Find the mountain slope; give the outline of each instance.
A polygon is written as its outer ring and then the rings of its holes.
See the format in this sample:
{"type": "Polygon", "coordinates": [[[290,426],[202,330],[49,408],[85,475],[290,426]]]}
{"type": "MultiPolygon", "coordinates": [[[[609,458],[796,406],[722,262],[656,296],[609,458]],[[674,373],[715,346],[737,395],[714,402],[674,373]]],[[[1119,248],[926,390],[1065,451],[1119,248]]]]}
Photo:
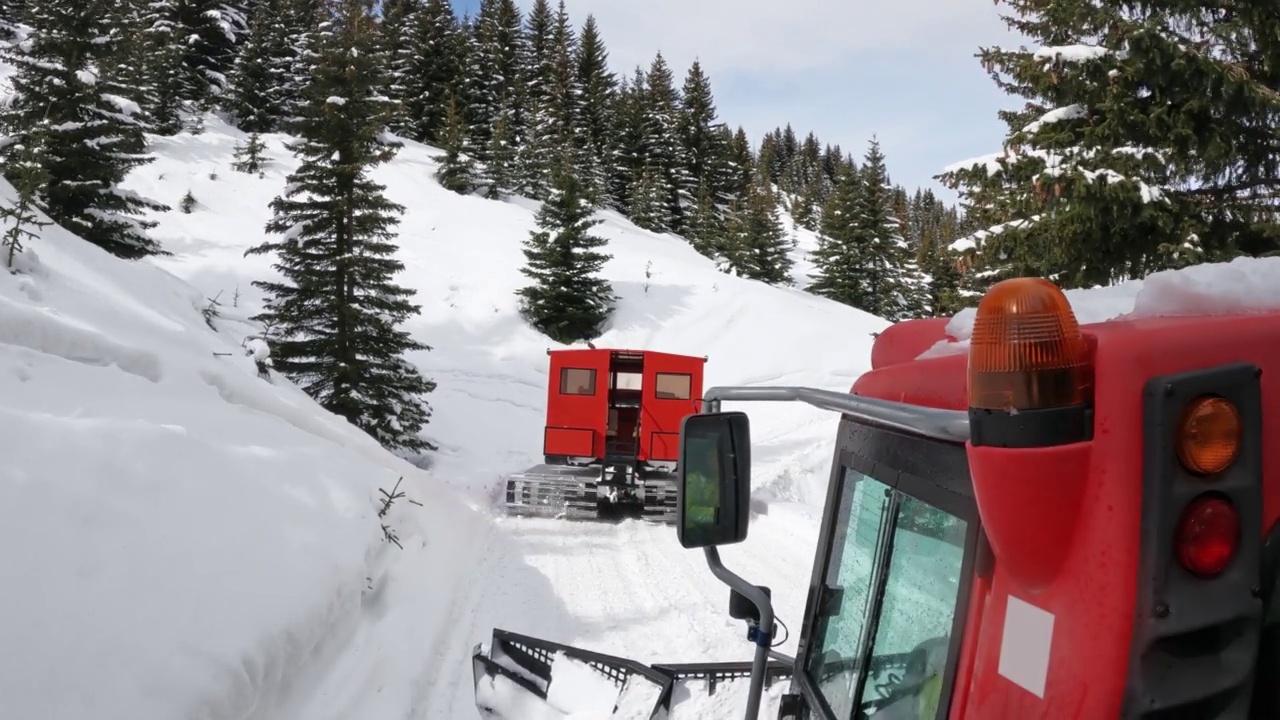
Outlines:
{"type": "MultiPolygon", "coordinates": [[[[432,179],[440,151],[408,141],[395,160],[373,172],[390,198],[408,208],[397,229],[406,270],[397,281],[415,289],[424,313],[407,326],[415,336],[435,349],[410,358],[440,385],[429,398],[436,412],[426,434],[442,448],[427,460],[441,482],[491,495],[501,474],[522,468],[539,460],[546,381],[545,350],[555,344],[529,327],[518,314],[515,290],[523,285],[521,244],[533,228],[537,203],[519,197],[502,203],[448,192],[432,179]]],[[[609,240],[610,262],[604,271],[619,298],[614,318],[596,346],[641,348],[708,356],[707,384],[784,383],[846,389],[867,366],[871,336],[889,323],[862,312],[791,288],[778,288],[720,273],[681,238],[642,231],[616,213],[603,211],[596,232],[609,240]]],[[[282,136],[264,136],[272,163],[261,178],[234,172],[230,166],[239,131],[211,119],[204,134],[155,139],[156,162],[133,173],[127,186],[176,207],[189,190],[197,202],[192,212],[158,214],[155,233],[176,257],[155,261],[225,305],[238,289],[238,306],[227,313],[250,316],[262,298],[249,282],[273,276],[270,256],[243,257],[244,250],[262,240],[271,199],[280,192],[294,161],[282,136]]],[[[828,441],[830,419],[817,411],[781,407],[758,413],[753,430],[763,442],[760,475],[767,492],[793,499],[812,499],[812,493],[787,475],[800,456],[828,441]]]]}
{"type": "MultiPolygon", "coordinates": [[[[676,544],[669,527],[631,527],[616,562],[601,563],[592,549],[608,538],[576,538],[569,524],[495,522],[489,504],[504,474],[537,461],[545,396],[545,341],[515,313],[521,242],[533,225],[533,202],[495,202],[447,193],[431,180],[435,150],[411,145],[377,175],[409,210],[401,227],[406,284],[416,288],[425,313],[410,329],[436,350],[411,358],[440,383],[429,433],[442,449],[413,466],[390,455],[278,376],[264,381],[249,355],[259,296],[249,283],[270,276],[269,258],[243,258],[243,250],[261,240],[269,200],[282,188],[290,158],[280,137],[268,138],[275,164],[262,179],[232,172],[230,151],[239,134],[211,119],[205,134],[154,140],[159,160],[133,174],[128,186],[172,205],[156,231],[173,257],[127,264],[52,226],[21,255],[18,274],[0,273],[0,392],[4,395],[0,523],[7,593],[0,610],[0,635],[7,640],[0,690],[0,716],[51,718],[315,718],[314,700],[327,697],[326,711],[367,717],[466,717],[471,696],[467,652],[497,624],[624,653],[670,651],[660,638],[699,638],[674,658],[735,657],[747,652],[739,629],[722,617],[722,587],[676,544]],[[637,603],[635,617],[594,617],[592,598],[607,584],[637,603]],[[379,519],[380,498],[401,476],[408,498],[379,519]],[[660,610],[679,598],[693,604],[678,627],[660,610]],[[684,589],[672,587],[664,567],[688,565],[684,589]],[[177,209],[189,188],[197,202],[190,215],[177,209]],[[384,540],[382,521],[398,534],[403,551],[384,540]],[[558,539],[539,552],[536,538],[548,531],[558,539]]],[[[803,293],[724,276],[677,238],[641,232],[613,213],[604,213],[619,308],[600,344],[707,354],[710,384],[777,382],[846,388],[865,366],[871,334],[885,322],[803,293]]],[[[805,502],[822,496],[834,418],[801,408],[754,410],[761,498],[805,502]]],[[[732,554],[761,582],[797,589],[812,553],[812,505],[756,519],[768,551],[749,541],[732,554]]],[[[795,618],[803,594],[780,590],[779,605],[795,618]]]]}

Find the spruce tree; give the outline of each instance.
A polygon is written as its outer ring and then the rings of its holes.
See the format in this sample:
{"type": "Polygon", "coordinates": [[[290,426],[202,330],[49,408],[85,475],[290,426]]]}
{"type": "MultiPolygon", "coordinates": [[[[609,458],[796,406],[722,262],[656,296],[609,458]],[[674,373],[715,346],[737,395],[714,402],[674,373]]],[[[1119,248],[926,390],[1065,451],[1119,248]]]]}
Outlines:
{"type": "Polygon", "coordinates": [[[643,70],[637,66],[630,77],[623,77],[614,96],[609,114],[612,119],[612,142],[614,149],[614,160],[608,171],[608,190],[611,204],[631,217],[631,199],[637,192],[636,186],[641,180],[649,163],[645,146],[646,82],[643,70]]]}
{"type": "Polygon", "coordinates": [[[305,95],[308,102],[297,126],[302,139],[295,152],[302,163],[289,177],[286,193],[271,203],[274,216],[265,230],[281,237],[251,248],[246,254],[274,253],[282,280],[254,282],[267,293],[263,312],[253,319],[273,325],[272,355],[274,368],[297,383],[322,406],[364,430],[388,448],[415,451],[434,448],[418,434],[432,415],[424,397],[436,387],[403,358],[406,352],[432,349],[395,327],[421,310],[409,301],[415,292],[392,282],[404,265],[395,259],[394,226],[403,207],[385,198],[382,186],[369,179],[371,169],[392,159],[397,147],[385,139],[384,130],[391,109],[382,94],[384,58],[379,54],[371,0],[338,0],[333,19],[322,25],[317,47],[319,57],[305,95]]]}
{"type": "Polygon", "coordinates": [[[695,204],[703,186],[711,195],[711,203],[717,207],[727,202],[731,191],[729,149],[725,142],[724,125],[718,121],[716,108],[709,80],[703,71],[700,62],[695,60],[688,71],[682,91],[682,104],[677,130],[685,163],[680,181],[680,196],[690,204],[695,204]]]}
{"type": "Polygon", "coordinates": [[[788,237],[779,217],[777,204],[766,178],[758,178],[749,188],[745,197],[733,201],[725,233],[725,270],[739,276],[776,285],[792,285],[790,272],[795,264],[790,254],[795,247],[794,239],[788,237]]]}
{"type": "Polygon", "coordinates": [[[893,189],[890,185],[884,158],[877,140],[871,139],[860,173],[862,183],[854,226],[854,241],[864,249],[860,273],[865,284],[861,289],[866,293],[856,306],[883,318],[895,321],[909,317],[912,309],[912,279],[909,274],[911,262],[899,219],[894,212],[893,189]]]}
{"type": "MultiPolygon", "coordinates": [[[[427,0],[408,16],[403,39],[404,50],[392,60],[393,83],[400,90],[399,124],[396,128],[406,136],[419,142],[442,145],[446,142],[446,133],[453,132],[448,119],[448,98],[453,97],[458,103],[465,120],[466,100],[463,94],[463,32],[447,0],[427,0]]],[[[468,152],[474,153],[470,135],[465,127],[463,135],[468,139],[468,152]]]]}
{"type": "Polygon", "coordinates": [[[253,133],[248,136],[246,143],[242,144],[238,143],[234,149],[233,154],[235,160],[232,164],[233,170],[244,173],[261,175],[263,169],[268,161],[261,155],[266,148],[259,134],[253,133]]]}
{"type": "MultiPolygon", "coordinates": [[[[154,160],[145,154],[145,139],[142,124],[120,100],[137,92],[98,74],[116,51],[110,29],[112,0],[84,0],[72,3],[39,3],[29,6],[26,18],[34,33],[27,43],[6,48],[2,57],[16,68],[11,80],[14,95],[0,113],[0,124],[17,144],[36,147],[36,156],[47,181],[36,194],[38,204],[55,223],[120,257],[134,259],[163,252],[146,231],[156,224],[138,217],[148,210],[165,211],[167,207],[119,187],[131,170],[154,160]]],[[[6,166],[11,162],[12,145],[0,155],[6,166]]]]}
{"type": "Polygon", "coordinates": [[[575,56],[576,84],[578,91],[577,116],[575,126],[575,135],[586,149],[584,165],[580,170],[584,183],[584,192],[594,206],[618,205],[609,201],[609,174],[618,162],[618,149],[614,137],[614,100],[617,88],[617,78],[608,68],[608,54],[593,16],[588,15],[581,31],[575,56]]]}
{"type": "Polygon", "coordinates": [[[436,175],[437,180],[447,189],[462,194],[470,194],[476,187],[474,162],[467,152],[468,144],[466,123],[459,104],[454,96],[450,95],[446,101],[447,115],[441,143],[446,154],[436,175]]]}
{"type": "Polygon", "coordinates": [[[11,41],[18,37],[19,24],[26,5],[31,0],[0,0],[0,41],[11,41]]]}
{"type": "Polygon", "coordinates": [[[811,254],[814,270],[810,276],[811,282],[807,288],[809,292],[852,306],[861,307],[867,304],[867,292],[862,276],[862,268],[867,263],[866,250],[854,229],[861,210],[862,179],[857,170],[846,170],[840,177],[833,191],[822,209],[817,246],[811,254]]]}
{"type": "Polygon", "coordinates": [[[240,47],[233,69],[223,107],[231,113],[234,123],[240,130],[251,133],[273,132],[278,128],[286,112],[281,83],[288,79],[281,71],[289,56],[289,30],[284,24],[288,18],[285,0],[258,0],[250,19],[250,29],[240,47]]]}
{"type": "Polygon", "coordinates": [[[1280,17],[1272,5],[1224,4],[1066,0],[1049,5],[1035,0],[1004,0],[1007,24],[1032,41],[1031,49],[984,48],[980,60],[1001,90],[1018,97],[1022,110],[1000,114],[1010,128],[1001,153],[952,166],[940,177],[959,191],[969,213],[988,231],[978,244],[978,270],[991,280],[1006,275],[1045,275],[1068,287],[1103,284],[1145,274],[1177,262],[1173,250],[1194,241],[1210,259],[1269,252],[1279,247],[1271,192],[1280,182],[1280,170],[1270,132],[1258,129],[1280,115],[1276,62],[1280,17]]]}
{"type": "Polygon", "coordinates": [[[611,257],[600,250],[608,243],[589,231],[602,221],[593,218],[593,209],[583,193],[583,183],[567,163],[562,163],[555,171],[551,196],[541,207],[537,215],[538,230],[532,231],[523,246],[527,264],[521,270],[533,283],[517,291],[521,299],[521,313],[538,330],[557,342],[568,344],[597,337],[610,316],[615,298],[610,283],[597,275],[611,257]]]}
{"type": "Polygon", "coordinates": [[[663,55],[658,52],[645,76],[645,93],[642,97],[643,138],[642,147],[644,161],[654,172],[654,178],[664,206],[660,216],[664,217],[662,230],[682,231],[684,222],[684,208],[693,199],[684,195],[682,191],[690,186],[686,173],[687,164],[678,135],[678,123],[682,111],[680,98],[674,86],[673,74],[663,55]]]}
{"type": "Polygon", "coordinates": [[[36,204],[37,193],[48,181],[47,174],[41,165],[39,156],[41,141],[40,132],[29,134],[27,144],[17,144],[12,147],[6,171],[16,195],[9,207],[0,207],[0,221],[8,225],[0,239],[0,250],[3,254],[3,266],[12,273],[17,271],[16,256],[24,250],[23,241],[30,239],[38,239],[38,231],[50,223],[41,219],[36,204]]]}

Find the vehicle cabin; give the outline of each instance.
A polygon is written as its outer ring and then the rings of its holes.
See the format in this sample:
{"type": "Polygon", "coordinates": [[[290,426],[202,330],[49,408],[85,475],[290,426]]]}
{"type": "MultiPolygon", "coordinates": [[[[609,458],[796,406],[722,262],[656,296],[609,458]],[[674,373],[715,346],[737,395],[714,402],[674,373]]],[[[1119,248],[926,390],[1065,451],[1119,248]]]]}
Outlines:
{"type": "MultiPolygon", "coordinates": [[[[904,651],[936,639],[942,701],[929,718],[1280,718],[1280,615],[1275,608],[1280,579],[1280,466],[1262,448],[1277,446],[1280,397],[1273,378],[1280,369],[1280,315],[1275,312],[1193,317],[1141,317],[1081,326],[1085,348],[1071,358],[1072,345],[1044,330],[1041,346],[1014,352],[995,320],[976,329],[970,350],[917,359],[945,337],[946,319],[900,323],[877,338],[871,369],[851,387],[855,396],[969,414],[971,436],[966,444],[942,442],[844,419],[828,498],[829,512],[813,578],[814,586],[856,594],[805,619],[799,663],[815,682],[810,717],[839,717],[878,698],[873,684],[831,682],[826,658],[851,655],[874,666],[884,649],[904,651]],[[841,558],[862,557],[870,568],[878,534],[867,541],[841,527],[894,527],[890,559],[881,561],[864,584],[854,582],[841,558]],[[826,631],[866,624],[866,639],[826,631]]],[[[1016,306],[993,291],[987,304],[1016,306]]]]}
{"type": "Polygon", "coordinates": [[[548,350],[550,361],[544,451],[547,462],[564,462],[570,459],[675,463],[678,458],[680,424],[684,417],[698,412],[706,358],[651,351],[604,349],[548,350]]]}

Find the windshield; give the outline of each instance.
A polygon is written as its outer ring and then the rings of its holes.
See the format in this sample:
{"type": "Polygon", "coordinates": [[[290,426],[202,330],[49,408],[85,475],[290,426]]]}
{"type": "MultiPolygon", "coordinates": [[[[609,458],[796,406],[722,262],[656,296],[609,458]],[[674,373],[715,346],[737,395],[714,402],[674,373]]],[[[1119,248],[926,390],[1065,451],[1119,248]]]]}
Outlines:
{"type": "Polygon", "coordinates": [[[926,720],[936,716],[958,598],[967,522],[917,498],[901,493],[876,479],[846,468],[841,481],[839,504],[812,647],[806,669],[837,718],[889,720],[926,720]],[[863,661],[868,669],[865,679],[859,676],[863,661]]]}

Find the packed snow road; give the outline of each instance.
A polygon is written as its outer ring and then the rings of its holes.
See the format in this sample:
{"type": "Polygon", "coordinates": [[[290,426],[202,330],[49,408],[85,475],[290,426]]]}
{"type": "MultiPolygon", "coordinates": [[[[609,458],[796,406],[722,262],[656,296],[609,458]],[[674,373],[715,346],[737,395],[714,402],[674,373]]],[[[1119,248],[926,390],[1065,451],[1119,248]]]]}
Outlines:
{"type": "MultiPolygon", "coordinates": [[[[302,720],[337,720],[356,716],[369,720],[465,720],[478,717],[474,702],[470,655],[475,643],[489,640],[494,626],[647,663],[740,660],[752,657],[744,625],[727,617],[729,590],[709,573],[703,552],[680,547],[673,527],[632,520],[616,523],[496,517],[486,542],[455,548],[471,565],[467,572],[449,578],[422,564],[427,554],[407,543],[362,625],[342,639],[333,659],[325,659],[317,683],[289,694],[294,700],[269,716],[302,720]],[[428,599],[441,582],[454,582],[457,591],[448,607],[436,608],[428,599]]],[[[771,586],[779,618],[793,629],[780,651],[795,651],[818,520],[802,506],[774,505],[769,515],[754,518],[747,542],[721,550],[726,565],[754,583],[771,586]]]]}

